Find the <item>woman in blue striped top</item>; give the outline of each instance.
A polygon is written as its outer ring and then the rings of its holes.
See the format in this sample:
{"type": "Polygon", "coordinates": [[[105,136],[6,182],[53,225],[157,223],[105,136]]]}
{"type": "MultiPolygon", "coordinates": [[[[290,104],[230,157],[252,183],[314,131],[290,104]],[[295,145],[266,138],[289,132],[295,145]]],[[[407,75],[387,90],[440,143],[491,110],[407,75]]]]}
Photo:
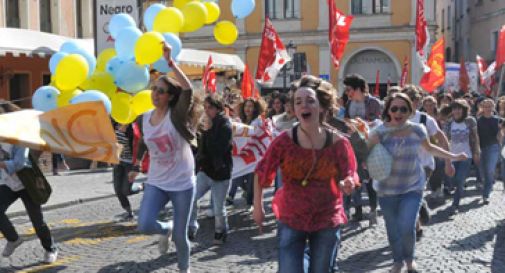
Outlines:
{"type": "Polygon", "coordinates": [[[466,154],[452,154],[430,143],[427,136],[426,129],[421,125],[412,123],[408,120],[414,111],[411,101],[408,96],[402,93],[396,93],[387,99],[384,111],[382,115],[384,123],[376,128],[370,135],[368,145],[370,149],[379,142],[386,148],[393,158],[392,170],[389,177],[381,181],[375,181],[374,187],[377,192],[380,206],[383,212],[390,246],[393,254],[394,264],[390,272],[395,273],[400,273],[404,263],[406,263],[408,272],[413,273],[417,272],[414,260],[415,234],[416,219],[421,205],[422,193],[426,182],[424,171],[420,164],[418,155],[422,146],[427,151],[437,157],[454,160],[463,160],[467,158],[466,154]]]}

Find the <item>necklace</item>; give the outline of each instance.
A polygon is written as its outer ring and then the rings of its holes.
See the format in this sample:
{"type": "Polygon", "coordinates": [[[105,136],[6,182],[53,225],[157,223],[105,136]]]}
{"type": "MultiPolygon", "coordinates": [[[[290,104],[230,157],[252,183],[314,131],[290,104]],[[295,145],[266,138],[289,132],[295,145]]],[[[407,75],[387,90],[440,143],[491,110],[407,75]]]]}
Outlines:
{"type": "Polygon", "coordinates": [[[311,167],[308,172],[305,176],[301,183],[302,186],[304,187],[308,185],[308,179],[314,170],[317,164],[318,159],[317,156],[314,143],[313,142],[308,133],[300,126],[299,127],[300,129],[307,137],[308,138],[311,145],[312,155],[313,158],[311,167]]]}

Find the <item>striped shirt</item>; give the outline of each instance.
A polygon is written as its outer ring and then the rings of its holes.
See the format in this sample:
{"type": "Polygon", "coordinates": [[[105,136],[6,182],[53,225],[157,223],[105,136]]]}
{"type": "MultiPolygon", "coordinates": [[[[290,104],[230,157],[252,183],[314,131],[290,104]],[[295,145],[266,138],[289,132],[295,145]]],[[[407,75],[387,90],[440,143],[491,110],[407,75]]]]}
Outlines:
{"type": "Polygon", "coordinates": [[[376,128],[371,134],[378,134],[380,142],[389,152],[393,159],[392,169],[389,177],[381,181],[374,181],[374,187],[379,196],[390,195],[395,195],[402,194],[413,191],[422,191],[425,186],[425,175],[420,161],[419,154],[422,147],[422,142],[427,139],[427,133],[425,127],[421,125],[410,122],[406,123],[411,133],[401,136],[396,136],[395,133],[387,134],[391,129],[383,124],[376,128]]]}
{"type": "Polygon", "coordinates": [[[120,161],[126,162],[127,163],[131,163],[133,158],[131,149],[130,148],[129,141],[125,133],[125,132],[122,131],[118,129],[115,130],[115,131],[118,142],[122,147],[122,151],[120,157],[120,161]]]}

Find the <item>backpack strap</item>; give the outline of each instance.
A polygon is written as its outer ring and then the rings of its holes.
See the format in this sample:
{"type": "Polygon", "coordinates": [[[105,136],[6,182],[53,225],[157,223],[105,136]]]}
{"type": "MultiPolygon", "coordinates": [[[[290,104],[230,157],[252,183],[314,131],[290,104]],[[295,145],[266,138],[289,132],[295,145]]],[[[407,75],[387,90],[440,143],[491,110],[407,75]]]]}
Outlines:
{"type": "Polygon", "coordinates": [[[420,123],[424,125],[426,128],[427,119],[427,115],[425,113],[421,113],[420,116],[420,123]]]}
{"type": "Polygon", "coordinates": [[[326,135],[326,140],[323,148],[325,148],[331,146],[333,144],[333,140],[332,133],[329,131],[331,130],[325,129],[326,135]]]}
{"type": "Polygon", "coordinates": [[[296,145],[299,145],[298,137],[297,128],[299,125],[297,125],[293,127],[292,130],[292,134],[293,140],[296,145]]]}

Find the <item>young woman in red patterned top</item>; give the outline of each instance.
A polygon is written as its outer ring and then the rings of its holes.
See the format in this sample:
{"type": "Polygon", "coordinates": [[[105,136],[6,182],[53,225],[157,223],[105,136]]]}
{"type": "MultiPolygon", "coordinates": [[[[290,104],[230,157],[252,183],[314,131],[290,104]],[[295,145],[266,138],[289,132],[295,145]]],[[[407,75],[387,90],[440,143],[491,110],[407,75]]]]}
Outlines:
{"type": "Polygon", "coordinates": [[[276,171],[280,167],[282,174],[283,186],[276,192],[273,202],[273,210],[278,222],[279,254],[279,273],[303,273],[304,253],[307,239],[310,257],[309,272],[329,272],[335,259],[333,251],[339,237],[340,226],[348,222],[343,207],[343,192],[350,194],[358,181],[355,156],[350,143],[346,138],[328,129],[323,123],[327,112],[335,104],[334,91],[332,84],[312,76],[304,76],[293,96],[294,109],[296,116],[300,122],[296,127],[281,134],[271,144],[256,169],[253,219],[261,229],[264,219],[263,196],[263,188],[272,186],[276,171]]]}

